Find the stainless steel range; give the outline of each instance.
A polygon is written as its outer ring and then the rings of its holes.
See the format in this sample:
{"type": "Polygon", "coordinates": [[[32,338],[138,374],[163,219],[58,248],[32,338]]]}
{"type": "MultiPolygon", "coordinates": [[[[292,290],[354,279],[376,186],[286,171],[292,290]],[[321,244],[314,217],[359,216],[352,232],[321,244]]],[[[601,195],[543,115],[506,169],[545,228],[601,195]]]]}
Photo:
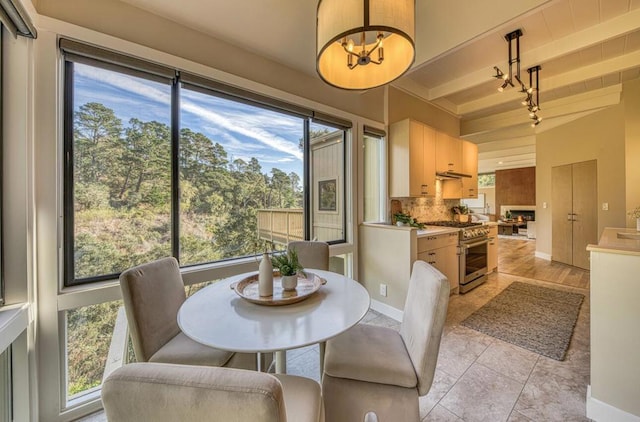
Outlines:
{"type": "Polygon", "coordinates": [[[459,289],[460,293],[465,293],[485,282],[487,278],[487,254],[489,239],[488,240],[489,227],[476,223],[466,223],[454,221],[436,221],[425,223],[429,225],[442,226],[460,228],[458,245],[459,253],[459,289]]]}

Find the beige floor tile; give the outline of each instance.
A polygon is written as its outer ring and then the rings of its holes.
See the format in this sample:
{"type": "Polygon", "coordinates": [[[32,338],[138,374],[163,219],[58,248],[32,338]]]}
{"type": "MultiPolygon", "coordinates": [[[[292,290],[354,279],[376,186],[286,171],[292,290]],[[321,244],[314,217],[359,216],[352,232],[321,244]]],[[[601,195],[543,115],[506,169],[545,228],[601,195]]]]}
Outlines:
{"type": "Polygon", "coordinates": [[[480,355],[476,362],[485,366],[499,373],[522,383],[526,382],[532,370],[538,359],[539,355],[535,353],[508,343],[497,339],[480,355]]]}
{"type": "Polygon", "coordinates": [[[448,374],[443,371],[436,371],[434,377],[434,381],[428,394],[419,398],[420,417],[423,418],[433,409],[442,398],[453,386],[457,380],[457,378],[448,374]]]}
{"type": "Polygon", "coordinates": [[[471,329],[459,326],[455,326],[442,337],[440,352],[438,358],[437,368],[446,372],[455,377],[460,377],[486,349],[495,339],[471,329]]]}
{"type": "Polygon", "coordinates": [[[458,381],[444,397],[439,404],[466,421],[485,421],[498,422],[507,420],[524,385],[516,381],[479,364],[474,364],[458,381]]]}
{"type": "Polygon", "coordinates": [[[587,385],[587,381],[583,374],[571,372],[571,369],[558,364],[553,364],[552,360],[541,357],[533,371],[519,399],[515,406],[514,410],[535,421],[555,422],[578,421],[588,421],[585,415],[586,411],[585,405],[587,385]]]}
{"type": "Polygon", "coordinates": [[[506,421],[509,422],[533,422],[533,421],[520,413],[514,410],[509,417],[510,418],[506,421]]]}
{"type": "Polygon", "coordinates": [[[423,420],[423,422],[462,422],[462,419],[459,418],[454,414],[449,411],[445,408],[439,405],[437,405],[423,420]]]}
{"type": "Polygon", "coordinates": [[[311,349],[303,353],[298,355],[291,359],[287,355],[287,374],[296,375],[306,377],[314,380],[320,383],[321,376],[319,358],[319,354],[315,349],[311,349]]]}

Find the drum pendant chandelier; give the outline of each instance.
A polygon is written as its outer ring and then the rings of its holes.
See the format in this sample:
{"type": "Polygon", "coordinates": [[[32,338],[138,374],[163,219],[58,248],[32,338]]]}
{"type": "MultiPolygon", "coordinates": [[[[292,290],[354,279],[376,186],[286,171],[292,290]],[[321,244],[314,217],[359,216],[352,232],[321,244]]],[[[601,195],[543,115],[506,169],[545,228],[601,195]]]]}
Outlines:
{"type": "Polygon", "coordinates": [[[349,90],[362,90],[376,87],[389,83],[404,74],[414,62],[415,54],[414,44],[415,28],[415,0],[320,0],[317,9],[316,45],[318,74],[325,82],[336,87],[349,90]]]}

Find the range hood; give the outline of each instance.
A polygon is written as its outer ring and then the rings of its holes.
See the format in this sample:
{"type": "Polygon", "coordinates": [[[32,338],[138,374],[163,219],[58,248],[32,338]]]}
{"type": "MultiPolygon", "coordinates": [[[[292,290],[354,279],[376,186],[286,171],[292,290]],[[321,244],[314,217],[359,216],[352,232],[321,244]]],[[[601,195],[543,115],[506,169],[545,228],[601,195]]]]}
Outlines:
{"type": "Polygon", "coordinates": [[[443,180],[459,179],[466,178],[471,178],[472,176],[468,174],[460,173],[453,171],[449,170],[451,171],[441,172],[436,172],[436,179],[443,180]]]}

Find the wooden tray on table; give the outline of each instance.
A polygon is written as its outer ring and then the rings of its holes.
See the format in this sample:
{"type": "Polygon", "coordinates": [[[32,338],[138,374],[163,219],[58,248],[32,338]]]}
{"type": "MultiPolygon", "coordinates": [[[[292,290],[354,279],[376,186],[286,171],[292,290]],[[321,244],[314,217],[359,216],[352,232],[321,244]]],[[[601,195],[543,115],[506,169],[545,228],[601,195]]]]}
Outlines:
{"type": "Polygon", "coordinates": [[[272,306],[278,306],[296,303],[306,299],[319,290],[322,285],[326,283],[326,280],[311,272],[306,272],[302,275],[298,275],[298,283],[296,289],[287,291],[282,286],[282,278],[279,272],[274,272],[273,285],[273,296],[263,297],[259,296],[258,274],[247,277],[230,286],[238,295],[247,301],[261,305],[272,306]]]}

